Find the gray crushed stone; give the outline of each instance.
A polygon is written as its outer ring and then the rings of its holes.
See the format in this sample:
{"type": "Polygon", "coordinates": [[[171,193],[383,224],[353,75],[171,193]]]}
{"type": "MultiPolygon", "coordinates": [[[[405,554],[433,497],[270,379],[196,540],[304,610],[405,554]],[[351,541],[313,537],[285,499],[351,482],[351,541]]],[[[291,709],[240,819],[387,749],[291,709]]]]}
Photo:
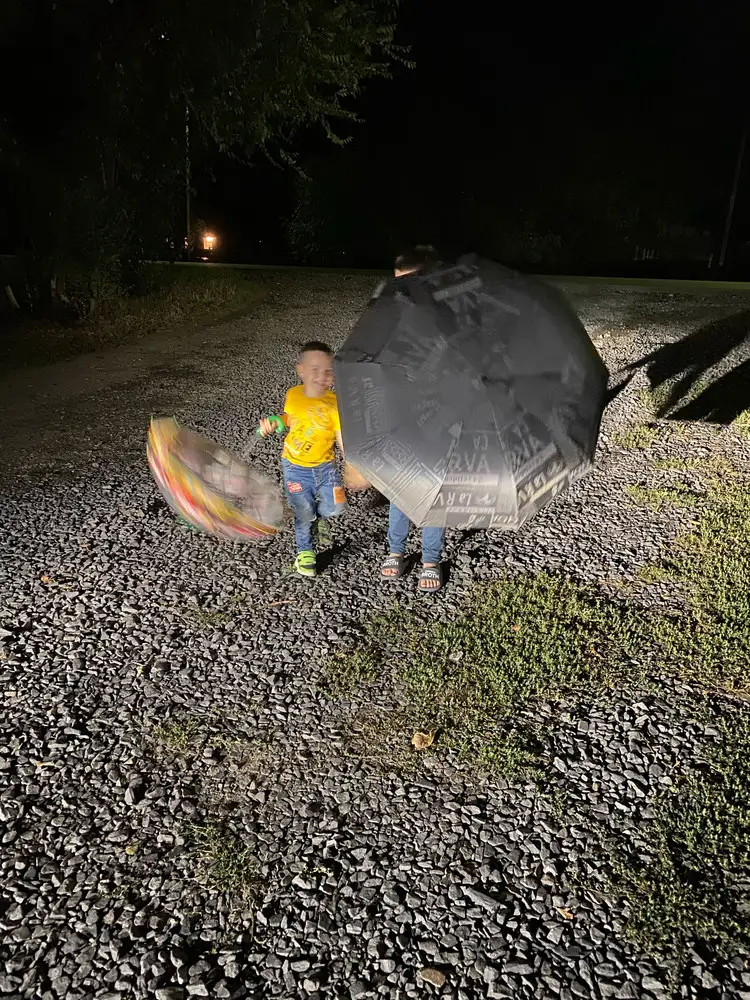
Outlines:
{"type": "MultiPolygon", "coordinates": [[[[528,783],[474,782],[454,761],[428,757],[422,772],[400,777],[346,753],[346,707],[319,692],[321,658],[352,636],[363,616],[391,602],[375,575],[384,544],[387,512],[357,497],[335,536],[341,547],[325,573],[311,583],[285,575],[292,548],[289,535],[258,548],[223,545],[179,527],[157,496],[144,460],[144,433],[150,413],[172,413],[274,472],[279,456],[272,443],[252,444],[252,427],[263,413],[277,409],[290,382],[295,345],[314,336],[339,344],[372,290],[371,277],[267,274],[268,298],[242,319],[177,341],[166,337],[7,377],[0,382],[0,472],[0,687],[3,739],[0,748],[0,994],[37,1000],[338,997],[589,998],[656,1000],[667,996],[667,969],[628,944],[618,903],[574,887],[573,874],[606,875],[587,817],[638,839],[654,796],[718,734],[680,711],[680,686],[655,694],[618,694],[584,708],[541,706],[534,718],[549,725],[548,764],[566,810],[528,783]],[[244,903],[196,883],[190,829],[218,823],[255,857],[261,895],[244,903]],[[183,720],[198,720],[188,752],[169,752],[153,734],[183,720]]],[[[628,503],[623,486],[667,481],[643,453],[618,446],[615,432],[647,417],[641,370],[605,414],[597,470],[517,535],[449,536],[452,578],[435,614],[450,616],[475,582],[541,568],[596,582],[633,578],[685,525],[686,514],[671,508],[658,513],[628,503]]],[[[702,298],[571,286],[571,294],[613,373],[660,345],[746,308],[746,299],[728,294],[702,298]]],[[[694,954],[679,996],[704,1000],[750,997],[744,955],[721,965],[694,954]]],[[[656,455],[692,457],[722,449],[750,462],[747,444],[735,431],[703,429],[687,441],[667,430],[653,448],[656,455]]],[[[394,589],[402,603],[415,601],[413,579],[394,589]]]]}

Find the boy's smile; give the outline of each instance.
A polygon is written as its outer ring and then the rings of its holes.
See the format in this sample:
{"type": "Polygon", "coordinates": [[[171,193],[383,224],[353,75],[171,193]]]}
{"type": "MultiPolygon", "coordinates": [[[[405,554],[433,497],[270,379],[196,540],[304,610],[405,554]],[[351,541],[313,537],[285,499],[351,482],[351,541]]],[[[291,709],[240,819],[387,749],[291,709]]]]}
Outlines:
{"type": "Polygon", "coordinates": [[[332,358],[324,352],[311,350],[304,353],[297,366],[297,371],[304,388],[305,395],[310,398],[319,398],[331,389],[333,382],[332,358]]]}

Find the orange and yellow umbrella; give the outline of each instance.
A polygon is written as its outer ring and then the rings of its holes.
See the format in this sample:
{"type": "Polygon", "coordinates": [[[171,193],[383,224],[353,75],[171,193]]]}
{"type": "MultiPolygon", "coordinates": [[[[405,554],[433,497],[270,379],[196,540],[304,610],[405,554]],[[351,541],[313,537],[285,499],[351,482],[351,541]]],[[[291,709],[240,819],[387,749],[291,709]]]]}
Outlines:
{"type": "Polygon", "coordinates": [[[151,420],[147,448],[147,459],[157,485],[171,508],[194,527],[216,537],[235,540],[256,541],[269,538],[277,533],[283,521],[284,509],[279,487],[266,476],[256,471],[211,440],[178,425],[174,418],[156,418],[151,420]]]}

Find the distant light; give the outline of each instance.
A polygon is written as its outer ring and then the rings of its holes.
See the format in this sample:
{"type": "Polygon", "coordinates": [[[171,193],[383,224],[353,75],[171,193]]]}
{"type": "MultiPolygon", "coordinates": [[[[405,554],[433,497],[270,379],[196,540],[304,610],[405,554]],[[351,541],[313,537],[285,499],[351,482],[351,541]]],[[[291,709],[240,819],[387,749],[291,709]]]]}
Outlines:
{"type": "Polygon", "coordinates": [[[207,251],[212,251],[216,248],[217,240],[216,236],[212,234],[204,234],[203,239],[203,249],[207,251]]]}

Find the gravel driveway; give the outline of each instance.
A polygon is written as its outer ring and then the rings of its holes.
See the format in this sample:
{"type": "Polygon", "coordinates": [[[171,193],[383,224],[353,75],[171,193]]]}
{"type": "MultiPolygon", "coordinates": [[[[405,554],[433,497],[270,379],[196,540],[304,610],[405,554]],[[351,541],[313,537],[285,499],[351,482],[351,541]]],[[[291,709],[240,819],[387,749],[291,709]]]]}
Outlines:
{"type": "MultiPolygon", "coordinates": [[[[143,456],[149,415],[170,414],[274,470],[279,462],[277,443],[250,444],[256,419],[279,406],[292,379],[294,344],[315,337],[339,344],[368,298],[374,279],[360,276],[267,274],[268,297],[245,318],[180,339],[167,337],[8,376],[0,384],[0,696],[2,700],[0,906],[0,994],[26,998],[78,998],[297,997],[656,998],[667,996],[667,971],[655,960],[635,952],[623,934],[624,915],[615,902],[574,887],[573,871],[595,872],[604,862],[586,829],[533,785],[479,781],[436,753],[415,773],[399,774],[347,750],[348,704],[324,696],[319,683],[325,654],[352,635],[362,617],[393,599],[375,577],[385,538],[387,512],[358,497],[338,530],[331,566],[312,583],[288,576],[290,536],[262,548],[223,546],[177,525],[157,496],[143,456]],[[239,853],[259,882],[256,903],[203,886],[237,861],[239,853]]],[[[627,503],[622,491],[655,475],[643,453],[616,445],[612,432],[646,416],[641,369],[607,410],[597,471],[517,535],[449,536],[451,579],[435,613],[450,616],[475,581],[540,567],[599,582],[630,577],[684,527],[679,511],[655,512],[627,503]]],[[[541,707],[538,716],[549,724],[548,767],[565,796],[627,832],[649,817],[649,801],[716,733],[680,712],[678,689],[635,697],[615,696],[585,709],[541,707]]],[[[576,287],[571,294],[612,372],[691,331],[747,310],[749,300],[729,294],[705,298],[576,287]]],[[[693,998],[750,998],[750,977],[741,958],[718,966],[695,953],[681,995],[693,998]]],[[[685,439],[665,433],[664,455],[729,447],[750,462],[739,434],[705,428],[685,439]]],[[[415,601],[413,579],[394,589],[403,604],[415,601]]]]}

